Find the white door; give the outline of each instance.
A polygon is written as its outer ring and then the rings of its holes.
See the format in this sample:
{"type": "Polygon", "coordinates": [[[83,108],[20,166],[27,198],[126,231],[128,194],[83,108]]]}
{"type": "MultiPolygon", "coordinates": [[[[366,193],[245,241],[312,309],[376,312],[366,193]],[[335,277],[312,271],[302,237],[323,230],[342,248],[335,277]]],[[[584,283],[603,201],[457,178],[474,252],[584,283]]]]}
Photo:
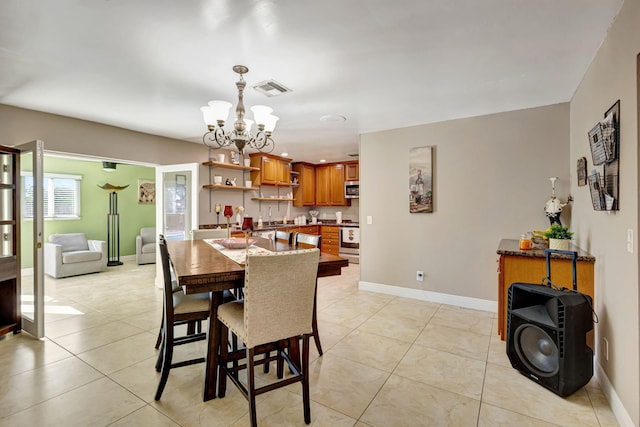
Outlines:
{"type": "Polygon", "coordinates": [[[22,329],[37,338],[42,338],[44,334],[44,268],[43,233],[43,142],[39,140],[13,147],[21,151],[20,158],[20,186],[21,208],[20,220],[21,256],[21,297],[22,329]],[[21,237],[29,236],[28,243],[21,237]]]}
{"type": "MultiPolygon", "coordinates": [[[[199,183],[199,163],[194,163],[172,165],[156,166],[156,228],[158,233],[164,235],[167,240],[182,240],[189,239],[191,230],[198,227],[199,221],[198,215],[199,211],[198,201],[199,183]]],[[[156,285],[162,288],[162,267],[159,256],[157,251],[156,260],[156,285]]]]}

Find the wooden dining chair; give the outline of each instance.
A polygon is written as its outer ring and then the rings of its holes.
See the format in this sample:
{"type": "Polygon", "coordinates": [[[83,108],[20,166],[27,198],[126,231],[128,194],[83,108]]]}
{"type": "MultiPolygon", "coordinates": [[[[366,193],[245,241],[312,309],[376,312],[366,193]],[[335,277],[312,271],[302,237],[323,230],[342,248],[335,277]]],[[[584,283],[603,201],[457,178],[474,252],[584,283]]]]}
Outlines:
{"type": "Polygon", "coordinates": [[[178,324],[186,322],[207,320],[210,312],[209,294],[186,295],[181,291],[174,291],[175,282],[172,278],[171,269],[171,262],[164,237],[160,235],[159,244],[164,283],[163,322],[161,347],[155,369],[162,374],[155,395],[155,401],[160,399],[166,384],[171,369],[205,362],[203,357],[173,363],[173,347],[207,339],[205,333],[194,333],[176,337],[173,328],[178,324]]]}
{"type": "Polygon", "coordinates": [[[192,240],[215,239],[222,238],[228,238],[228,230],[220,228],[218,229],[193,229],[191,233],[192,240]]]}
{"type": "Polygon", "coordinates": [[[321,235],[313,235],[302,233],[296,233],[295,240],[295,246],[298,248],[319,248],[321,244],[321,235]]]}
{"type": "Polygon", "coordinates": [[[287,243],[287,244],[291,245],[292,241],[292,233],[279,230],[276,230],[274,236],[274,241],[277,242],[287,243]]]}
{"type": "MultiPolygon", "coordinates": [[[[186,321],[176,322],[176,325],[187,324],[187,334],[190,335],[196,333],[196,330],[198,333],[202,332],[201,321],[199,320],[190,320],[186,321]]],[[[156,350],[160,348],[164,334],[163,332],[164,328],[164,308],[163,310],[159,330],[155,346],[156,350]]],[[[172,283],[172,289],[174,293],[178,292],[182,293],[182,290],[174,273],[173,268],[170,268],[171,279],[172,283]]],[[[161,365],[161,360],[157,360],[156,369],[160,373],[161,365]]],[[[166,242],[164,235],[160,234],[158,236],[158,241],[163,240],[166,242]]]]}
{"type": "Polygon", "coordinates": [[[314,299],[319,257],[319,248],[301,251],[283,252],[261,255],[247,255],[245,270],[245,300],[222,304],[218,309],[218,324],[221,340],[220,347],[218,395],[222,399],[226,393],[226,381],[228,376],[249,402],[249,413],[251,426],[257,426],[256,403],[256,396],[274,389],[286,386],[296,382],[302,382],[303,409],[305,424],[311,422],[309,384],[309,349],[312,326],[314,299]],[[277,346],[276,358],[286,361],[293,375],[261,387],[256,387],[255,378],[255,366],[263,363],[269,363],[269,359],[255,359],[255,355],[262,352],[266,345],[277,346]],[[245,343],[245,349],[231,352],[228,349],[228,330],[245,343]],[[298,342],[302,338],[302,358],[291,356],[291,347],[283,344],[292,340],[298,342]],[[241,382],[238,372],[247,368],[246,385],[241,382]],[[246,364],[231,364],[241,358],[246,358],[246,364]]]}
{"type": "MultiPolygon", "coordinates": [[[[297,233],[295,239],[295,246],[300,249],[301,248],[320,248],[321,242],[321,235],[312,235],[301,233],[297,233]]],[[[316,304],[317,294],[317,282],[314,294],[313,320],[312,322],[314,342],[318,351],[319,355],[322,356],[323,352],[319,336],[317,322],[316,304]]]]}

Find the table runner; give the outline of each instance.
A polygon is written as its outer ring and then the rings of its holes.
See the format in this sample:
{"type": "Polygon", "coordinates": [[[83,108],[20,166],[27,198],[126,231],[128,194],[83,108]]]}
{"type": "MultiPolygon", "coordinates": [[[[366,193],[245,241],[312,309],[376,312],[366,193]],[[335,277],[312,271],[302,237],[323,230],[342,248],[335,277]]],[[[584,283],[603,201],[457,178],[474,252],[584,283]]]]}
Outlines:
{"type": "MultiPolygon", "coordinates": [[[[221,253],[240,265],[244,265],[246,261],[247,250],[246,248],[238,249],[230,249],[225,247],[216,241],[221,240],[225,239],[203,239],[206,243],[210,245],[221,253]]],[[[273,251],[255,245],[251,245],[248,249],[248,254],[269,254],[273,251]]]]}

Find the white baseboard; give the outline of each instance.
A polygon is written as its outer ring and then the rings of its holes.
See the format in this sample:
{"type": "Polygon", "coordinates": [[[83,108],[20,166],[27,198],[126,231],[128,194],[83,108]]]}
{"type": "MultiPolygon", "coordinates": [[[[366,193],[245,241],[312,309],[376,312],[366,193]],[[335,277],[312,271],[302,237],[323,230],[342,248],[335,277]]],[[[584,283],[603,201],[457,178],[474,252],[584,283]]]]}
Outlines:
{"type": "Polygon", "coordinates": [[[623,405],[611,383],[597,359],[594,360],[595,368],[595,376],[599,383],[601,389],[605,395],[614,414],[618,422],[621,427],[635,427],[631,417],[623,405]]]}
{"type": "Polygon", "coordinates": [[[435,292],[374,283],[371,282],[359,281],[359,289],[362,290],[380,293],[419,300],[433,302],[450,305],[473,309],[492,312],[497,312],[497,301],[484,300],[475,298],[452,295],[435,292]]]}

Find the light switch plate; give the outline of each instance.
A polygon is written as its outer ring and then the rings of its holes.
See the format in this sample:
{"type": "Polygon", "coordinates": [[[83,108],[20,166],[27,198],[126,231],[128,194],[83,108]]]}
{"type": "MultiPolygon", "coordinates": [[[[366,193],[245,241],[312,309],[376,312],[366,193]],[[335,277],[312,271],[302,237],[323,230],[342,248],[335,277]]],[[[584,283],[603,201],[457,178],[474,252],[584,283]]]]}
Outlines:
{"type": "Polygon", "coordinates": [[[366,219],[368,225],[371,225],[372,223],[372,216],[367,216],[366,219]]]}
{"type": "Polygon", "coordinates": [[[627,250],[629,253],[633,253],[634,252],[633,237],[633,229],[628,229],[627,232],[627,250]]]}

